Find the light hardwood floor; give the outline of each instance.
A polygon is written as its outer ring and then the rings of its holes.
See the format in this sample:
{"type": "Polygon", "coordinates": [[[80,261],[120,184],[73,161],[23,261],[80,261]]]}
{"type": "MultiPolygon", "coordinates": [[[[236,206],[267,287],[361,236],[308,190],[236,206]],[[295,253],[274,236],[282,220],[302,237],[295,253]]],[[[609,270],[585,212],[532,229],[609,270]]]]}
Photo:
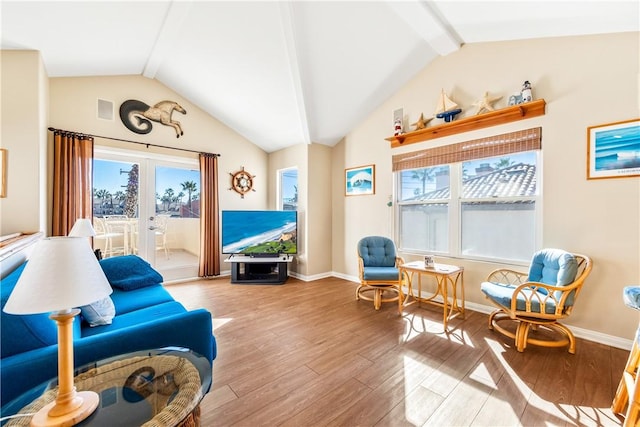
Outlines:
{"type": "Polygon", "coordinates": [[[515,351],[511,341],[487,328],[487,315],[468,310],[465,319],[452,319],[448,335],[442,332],[442,312],[435,307],[410,305],[400,317],[396,304],[386,303],[377,313],[370,302],[355,300],[355,283],[335,278],[304,282],[291,278],[283,285],[252,285],[230,284],[228,277],[166,286],[169,292],[189,309],[203,307],[213,312],[218,355],[214,363],[213,386],[202,402],[202,426],[495,426],[571,426],[622,425],[609,409],[629,351],[578,339],[576,355],[571,355],[564,349],[528,347],[523,354],[515,351]]]}

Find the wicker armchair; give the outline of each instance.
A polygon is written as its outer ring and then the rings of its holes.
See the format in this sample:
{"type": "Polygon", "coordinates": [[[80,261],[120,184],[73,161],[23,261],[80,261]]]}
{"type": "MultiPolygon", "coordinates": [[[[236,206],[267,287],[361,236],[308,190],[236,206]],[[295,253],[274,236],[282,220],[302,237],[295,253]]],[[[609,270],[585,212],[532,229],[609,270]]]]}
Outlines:
{"type": "Polygon", "coordinates": [[[585,255],[573,254],[557,249],[545,249],[534,254],[529,273],[523,273],[508,269],[499,269],[492,272],[481,286],[481,290],[490,301],[499,308],[489,315],[489,327],[515,340],[515,345],[518,351],[523,352],[528,343],[546,347],[563,347],[569,345],[568,352],[575,355],[575,338],[572,332],[558,321],[569,316],[586,278],[592,269],[592,260],[585,255]],[[517,322],[515,331],[500,324],[504,321],[517,322]],[[545,329],[556,333],[551,335],[541,333],[545,329]],[[559,332],[560,338],[554,338],[559,332]]]}
{"type": "Polygon", "coordinates": [[[398,312],[402,314],[402,305],[404,298],[402,291],[402,274],[398,267],[405,262],[397,255],[395,245],[391,239],[379,236],[369,236],[360,240],[358,244],[358,253],[360,285],[356,288],[356,300],[361,299],[374,302],[374,309],[379,310],[382,302],[398,302],[398,312]],[[385,292],[392,295],[384,297],[385,292]]]}

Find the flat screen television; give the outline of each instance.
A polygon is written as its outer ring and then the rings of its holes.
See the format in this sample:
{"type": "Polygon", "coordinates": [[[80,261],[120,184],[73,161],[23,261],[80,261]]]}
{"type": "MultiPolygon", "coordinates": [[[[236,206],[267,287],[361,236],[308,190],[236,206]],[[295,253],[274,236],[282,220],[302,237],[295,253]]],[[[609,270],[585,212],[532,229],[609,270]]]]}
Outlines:
{"type": "Polygon", "coordinates": [[[297,254],[297,211],[253,210],[223,210],[221,214],[221,226],[222,248],[223,254],[242,254],[252,256],[276,256],[284,254],[297,254]]]}

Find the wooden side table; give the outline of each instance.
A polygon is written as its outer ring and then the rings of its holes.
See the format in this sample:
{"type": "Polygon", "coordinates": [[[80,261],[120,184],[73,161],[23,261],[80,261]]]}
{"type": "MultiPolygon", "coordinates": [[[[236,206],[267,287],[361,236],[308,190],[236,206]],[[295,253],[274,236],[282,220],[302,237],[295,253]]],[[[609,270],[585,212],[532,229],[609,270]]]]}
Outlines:
{"type": "Polygon", "coordinates": [[[438,306],[443,308],[443,325],[445,332],[448,330],[448,321],[453,318],[459,316],[464,316],[465,306],[464,287],[463,276],[464,268],[458,266],[436,263],[433,268],[426,268],[423,261],[416,261],[400,265],[400,270],[406,274],[408,290],[405,306],[417,302],[418,304],[427,303],[438,306]],[[435,292],[430,296],[426,298],[422,298],[422,275],[427,275],[435,277],[437,281],[437,286],[435,292]],[[414,295],[413,284],[414,274],[418,276],[418,286],[417,295],[414,295]],[[458,301],[457,288],[459,284],[460,288],[460,305],[458,301]],[[435,299],[441,295],[442,302],[435,299]],[[448,292],[451,287],[451,293],[448,292]]]}
{"type": "MultiPolygon", "coordinates": [[[[191,427],[199,425],[200,402],[211,382],[210,366],[207,360],[185,349],[175,348],[132,353],[102,361],[81,369],[74,379],[74,385],[78,391],[90,390],[98,393],[100,397],[100,404],[94,413],[78,425],[84,426],[99,425],[141,426],[148,427],[173,426],[191,427]]],[[[28,426],[34,413],[56,399],[58,385],[52,382],[47,390],[39,397],[21,409],[6,425],[11,426],[28,426]]]]}

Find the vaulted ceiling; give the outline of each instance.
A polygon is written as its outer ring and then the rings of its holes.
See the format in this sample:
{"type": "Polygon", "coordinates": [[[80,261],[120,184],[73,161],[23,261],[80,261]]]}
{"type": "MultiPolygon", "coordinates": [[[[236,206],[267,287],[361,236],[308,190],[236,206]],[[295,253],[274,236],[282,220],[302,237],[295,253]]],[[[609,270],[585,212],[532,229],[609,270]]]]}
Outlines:
{"type": "Polygon", "coordinates": [[[439,56],[456,51],[464,43],[617,32],[639,31],[639,2],[635,0],[561,1],[550,0],[474,1],[254,1],[1,1],[1,49],[30,49],[40,51],[49,77],[124,75],[142,75],[159,81],[269,153],[295,144],[315,142],[332,146],[418,72],[439,56]]]}

